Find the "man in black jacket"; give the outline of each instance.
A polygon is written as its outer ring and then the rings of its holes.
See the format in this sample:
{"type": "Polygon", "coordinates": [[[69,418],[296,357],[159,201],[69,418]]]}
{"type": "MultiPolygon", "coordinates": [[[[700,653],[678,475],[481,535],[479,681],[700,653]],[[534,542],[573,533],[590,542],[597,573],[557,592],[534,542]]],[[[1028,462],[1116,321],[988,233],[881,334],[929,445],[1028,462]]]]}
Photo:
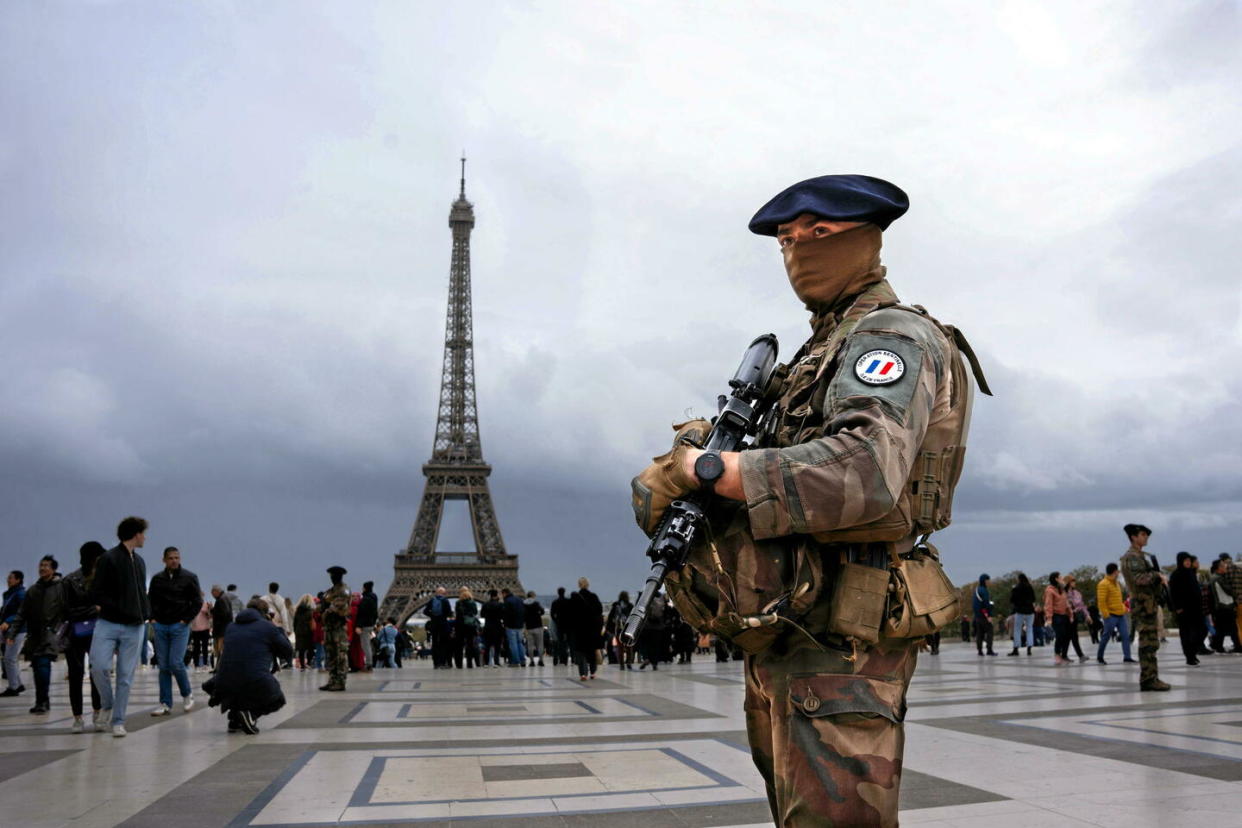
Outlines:
{"type": "Polygon", "coordinates": [[[1187,551],[1177,553],[1177,567],[1168,579],[1169,595],[1176,618],[1184,656],[1188,665],[1199,666],[1199,657],[1204,649],[1203,641],[1206,636],[1206,626],[1203,621],[1201,589],[1197,574],[1197,559],[1187,551]]]}
{"type": "Polygon", "coordinates": [[[549,610],[553,640],[552,645],[554,665],[569,663],[570,644],[569,639],[569,625],[570,599],[565,596],[565,587],[557,587],[558,597],[552,601],[549,610]]]}
{"type": "Polygon", "coordinates": [[[290,660],[293,656],[293,649],[283,630],[266,619],[267,606],[263,598],[255,598],[237,616],[226,632],[223,653],[215,676],[204,683],[203,688],[209,695],[209,706],[218,706],[228,714],[229,732],[241,731],[250,734],[258,733],[256,721],[259,716],[272,713],[283,707],[286,701],[280,686],[270,669],[273,660],[290,660]]]}
{"type": "Polygon", "coordinates": [[[151,613],[147,591],[145,562],[136,550],[144,546],[148,521],[132,516],[121,521],[117,530],[119,544],[98,559],[92,588],[93,603],[100,608],[90,652],[91,673],[100,692],[102,706],[96,726],[99,730],[111,723],[113,737],[125,737],[125,715],[130,690],[144,640],[145,624],[151,613]],[[116,662],[114,693],[110,674],[114,657],[116,662]]]}
{"type": "Polygon", "coordinates": [[[524,602],[520,595],[515,595],[506,587],[501,590],[505,631],[509,654],[509,667],[526,667],[524,635],[525,625],[525,611],[524,602]]]}
{"type": "Polygon", "coordinates": [[[374,654],[371,641],[374,628],[378,622],[378,598],[373,589],[374,583],[368,580],[363,585],[355,621],[355,634],[358,638],[364,658],[365,668],[369,672],[373,667],[374,654]]]}
{"type": "Polygon", "coordinates": [[[429,600],[421,609],[428,620],[425,629],[431,640],[433,663],[434,669],[451,668],[449,641],[449,622],[453,609],[446,595],[446,589],[440,585],[429,600]]]}
{"type": "Polygon", "coordinates": [[[197,575],[181,566],[181,557],[178,548],[169,546],[163,553],[164,570],[152,577],[148,593],[154,625],[154,642],[159,671],[160,704],[152,711],[151,716],[168,716],[172,706],[172,679],[176,678],[185,713],[193,709],[194,701],[184,661],[190,630],[189,626],[201,609],[203,597],[197,575]]]}
{"type": "Polygon", "coordinates": [[[480,608],[480,615],[484,623],[483,635],[485,663],[490,663],[493,668],[498,668],[502,655],[505,650],[504,615],[504,609],[498,597],[498,591],[494,589],[489,589],[489,600],[480,608]]]}

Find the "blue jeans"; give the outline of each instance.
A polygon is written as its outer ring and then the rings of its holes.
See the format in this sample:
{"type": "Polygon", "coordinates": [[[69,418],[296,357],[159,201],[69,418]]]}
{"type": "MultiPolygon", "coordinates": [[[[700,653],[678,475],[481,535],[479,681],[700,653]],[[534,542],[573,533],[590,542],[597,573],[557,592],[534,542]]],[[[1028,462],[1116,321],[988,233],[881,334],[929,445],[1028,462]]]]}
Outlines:
{"type": "Polygon", "coordinates": [[[506,628],[505,630],[508,647],[510,664],[524,664],[526,656],[524,642],[524,629],[514,629],[506,628]]]}
{"type": "Polygon", "coordinates": [[[1106,646],[1115,630],[1119,632],[1124,659],[1131,659],[1130,642],[1128,627],[1125,615],[1114,615],[1103,619],[1103,626],[1098,647],[1097,658],[1103,658],[1106,646]]]}
{"type": "Polygon", "coordinates": [[[101,618],[96,623],[90,654],[91,674],[100,693],[102,709],[112,709],[111,725],[124,725],[128,698],[139,659],[141,647],[145,642],[145,624],[126,625],[114,623],[101,618]],[[110,675],[114,655],[116,659],[115,673],[116,685],[114,693],[110,675]]]}
{"type": "Polygon", "coordinates": [[[322,642],[314,644],[314,666],[316,670],[324,668],[325,652],[325,646],[322,642]]]}
{"type": "Polygon", "coordinates": [[[1013,619],[1013,645],[1015,649],[1021,646],[1030,647],[1034,645],[1034,613],[1028,614],[1015,613],[1012,617],[1013,619]],[[1026,643],[1020,644],[1021,640],[1026,643]]]}
{"type": "Polygon", "coordinates": [[[5,678],[7,679],[9,689],[16,691],[22,684],[20,673],[20,653],[23,647],[26,636],[25,631],[17,634],[11,642],[6,641],[3,660],[5,678]]]}
{"type": "Polygon", "coordinates": [[[154,642],[159,671],[159,694],[161,705],[172,707],[172,680],[175,675],[181,698],[189,697],[192,692],[184,660],[190,633],[189,625],[180,622],[165,624],[156,622],[154,642]]]}

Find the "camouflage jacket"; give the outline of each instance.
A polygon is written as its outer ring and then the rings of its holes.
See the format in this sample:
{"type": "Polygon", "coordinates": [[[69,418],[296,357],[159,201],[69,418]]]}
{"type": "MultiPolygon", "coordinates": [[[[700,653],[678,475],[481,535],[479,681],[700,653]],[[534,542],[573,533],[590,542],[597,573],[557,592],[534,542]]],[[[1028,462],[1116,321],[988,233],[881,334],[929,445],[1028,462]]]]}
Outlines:
{"type": "Polygon", "coordinates": [[[837,540],[829,533],[879,522],[857,540],[896,540],[880,536],[894,528],[900,536],[910,534],[909,514],[894,514],[902,504],[902,494],[930,425],[948,416],[954,394],[949,344],[941,330],[927,318],[901,309],[879,307],[897,300],[886,280],[872,286],[841,314],[819,321],[814,337],[795,355],[780,403],[780,418],[769,446],[741,453],[740,466],[751,532],[759,540],[795,534],[819,535],[825,541],[837,540]],[[860,360],[874,353],[896,354],[905,372],[896,380],[881,385],[868,382],[860,360]],[[843,325],[854,325],[840,343],[834,335],[843,325]]]}
{"type": "Polygon", "coordinates": [[[344,626],[348,621],[350,610],[350,592],[348,586],[343,583],[332,585],[324,594],[322,616],[325,626],[344,626]]]}
{"type": "Polygon", "coordinates": [[[898,299],[883,279],[834,312],[813,320],[814,333],[788,364],[776,409],[757,446],[739,455],[745,502],[717,501],[709,507],[709,542],[695,547],[687,570],[669,575],[670,592],[685,618],[696,627],[727,636],[748,651],[758,652],[770,645],[776,631],[747,624],[745,618],[785,602],[789,617],[803,617],[807,626],[818,632],[825,617],[835,556],[823,554],[827,544],[898,542],[912,545],[919,522],[914,513],[921,503],[911,489],[912,472],[920,481],[925,459],[941,463],[934,477],[952,480],[936,504],[934,522],[948,523],[948,505],[965,446],[931,453],[925,449],[945,436],[945,423],[968,424],[971,385],[943,328],[921,312],[891,307],[898,299]],[[878,354],[901,368],[897,381],[867,382],[864,376],[878,354]]]}
{"type": "Polygon", "coordinates": [[[1131,546],[1121,557],[1120,568],[1128,589],[1132,596],[1145,595],[1153,597],[1159,597],[1163,583],[1162,574],[1154,565],[1150,556],[1138,548],[1131,546]]]}

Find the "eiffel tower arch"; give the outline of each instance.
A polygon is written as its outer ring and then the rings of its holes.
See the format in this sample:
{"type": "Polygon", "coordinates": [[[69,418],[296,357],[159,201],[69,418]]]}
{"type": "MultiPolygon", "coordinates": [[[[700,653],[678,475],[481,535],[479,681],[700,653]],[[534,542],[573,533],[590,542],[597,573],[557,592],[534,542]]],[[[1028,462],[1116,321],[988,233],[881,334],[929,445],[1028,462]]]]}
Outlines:
{"type": "Polygon", "coordinates": [[[426,479],[419,509],[407,545],[395,555],[394,578],[381,604],[381,618],[395,617],[401,625],[426,602],[437,586],[445,586],[453,597],[460,586],[466,586],[485,601],[487,589],[523,590],[518,577],[518,556],[507,554],[487,482],[492,467],[484,461],[481,446],[475,390],[470,271],[470,235],[475,223],[473,205],[465,197],[465,158],[462,158],[461,190],[449,213],[452,249],[439,405],[432,456],[421,468],[426,479]],[[464,500],[468,506],[475,550],[436,553],[445,501],[464,500]]]}

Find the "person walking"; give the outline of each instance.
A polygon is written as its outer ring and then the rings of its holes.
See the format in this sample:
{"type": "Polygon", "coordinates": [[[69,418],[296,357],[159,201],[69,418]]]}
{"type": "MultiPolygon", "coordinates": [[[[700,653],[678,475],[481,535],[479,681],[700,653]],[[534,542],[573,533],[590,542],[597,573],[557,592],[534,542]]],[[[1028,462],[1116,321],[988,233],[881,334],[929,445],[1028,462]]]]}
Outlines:
{"type": "Polygon", "coordinates": [[[484,638],[484,661],[494,668],[498,668],[502,657],[502,653],[506,652],[505,641],[504,608],[499,599],[499,592],[492,588],[489,592],[489,600],[480,608],[480,614],[484,622],[483,632],[484,638]]]}
{"type": "Polygon", "coordinates": [[[553,661],[554,665],[569,663],[570,649],[568,626],[566,622],[569,616],[570,608],[570,599],[565,596],[565,587],[557,587],[557,598],[552,601],[549,609],[550,623],[550,629],[553,640],[553,661]]]}
{"type": "Polygon", "coordinates": [[[33,714],[47,714],[50,708],[50,692],[51,662],[56,660],[60,650],[56,628],[63,617],[63,597],[57,561],[52,555],[45,555],[40,561],[38,571],[39,577],[27,590],[13,628],[26,634],[21,651],[30,663],[36,689],[36,702],[29,712],[33,714]]]}
{"type": "MultiPolygon", "coordinates": [[[[1068,645],[1073,648],[1080,664],[1087,660],[1081,648],[1078,636],[1080,624],[1090,624],[1090,618],[1083,598],[1080,591],[1076,587],[1076,579],[1072,574],[1064,576],[1065,594],[1069,610],[1068,645]]],[[[1068,659],[1068,648],[1066,654],[1068,659]]]]}
{"type": "Polygon", "coordinates": [[[1182,551],[1177,554],[1177,567],[1168,579],[1169,596],[1172,609],[1175,614],[1182,650],[1188,666],[1199,666],[1199,656],[1206,633],[1202,620],[1201,609],[1202,601],[1200,587],[1194,565],[1194,557],[1188,552],[1182,551]]]}
{"type": "Polygon", "coordinates": [[[579,589],[571,597],[570,623],[571,627],[570,635],[573,648],[574,660],[577,666],[580,682],[595,678],[597,667],[597,654],[602,645],[601,634],[604,619],[602,605],[597,595],[589,590],[589,580],[585,577],[579,577],[578,582],[579,589]]]}
{"type": "Polygon", "coordinates": [[[605,627],[605,634],[607,638],[616,642],[617,662],[620,670],[633,670],[633,648],[625,643],[622,636],[630,613],[633,607],[628,591],[621,591],[610,609],[605,627]]]}
{"type": "Polygon", "coordinates": [[[3,647],[3,672],[8,685],[4,691],[0,693],[0,697],[9,697],[18,695],[25,690],[20,675],[20,653],[24,644],[25,632],[9,631],[13,628],[25,596],[24,573],[19,570],[12,570],[7,577],[7,588],[3,595],[3,604],[0,608],[0,643],[3,647]]]}
{"type": "Polygon", "coordinates": [[[362,651],[364,662],[364,671],[373,670],[374,656],[371,640],[374,629],[379,623],[379,613],[378,598],[373,589],[374,585],[373,581],[366,581],[363,586],[359,601],[355,627],[355,635],[358,639],[358,643],[362,651]]]}
{"type": "Polygon", "coordinates": [[[397,650],[398,631],[396,627],[396,619],[390,617],[376,635],[378,666],[394,669],[397,650]]]}
{"type": "Polygon", "coordinates": [[[1224,639],[1229,636],[1233,642],[1232,652],[1242,652],[1242,642],[1240,642],[1235,610],[1235,600],[1229,593],[1227,583],[1229,561],[1227,556],[1211,562],[1209,583],[1211,611],[1215,630],[1211,643],[1212,649],[1219,653],[1225,652],[1224,639]]]}
{"type": "Polygon", "coordinates": [[[137,551],[144,546],[148,522],[142,518],[130,515],[119,523],[117,533],[120,543],[98,558],[91,594],[94,604],[100,608],[89,655],[92,675],[101,695],[101,710],[97,730],[110,723],[113,737],[126,737],[125,721],[130,690],[142,647],[145,642],[145,622],[152,614],[147,590],[145,561],[137,551]],[[111,677],[115,675],[115,692],[111,677]]]}
{"type": "MultiPolygon", "coordinates": [[[[90,596],[96,562],[106,551],[98,542],[90,541],[79,547],[80,567],[62,580],[62,599],[64,616],[67,624],[67,645],[65,651],[71,708],[73,717],[72,733],[83,733],[86,729],[83,717],[83,685],[86,656],[90,649],[98,615],[90,596]]],[[[89,680],[93,715],[91,730],[101,708],[100,695],[92,675],[89,680]]]]}
{"type": "Polygon", "coordinates": [[[463,656],[466,668],[472,669],[479,660],[478,638],[481,624],[479,603],[473,599],[472,593],[468,587],[462,586],[459,590],[459,594],[455,609],[455,629],[457,633],[454,648],[454,661],[459,670],[463,665],[463,656]]]}
{"type": "Polygon", "coordinates": [[[544,627],[543,616],[545,611],[533,590],[528,592],[523,606],[524,620],[524,634],[525,654],[529,661],[531,667],[537,666],[544,667],[544,627]]]}
{"type": "Polygon", "coordinates": [[[449,620],[452,615],[452,607],[447,597],[445,586],[437,586],[433,595],[423,607],[421,611],[428,619],[425,629],[431,641],[433,664],[434,669],[444,669],[451,668],[451,646],[449,620]]]}
{"type": "Polygon", "coordinates": [[[178,548],[169,546],[165,550],[163,556],[164,569],[152,577],[148,594],[152,616],[155,622],[155,647],[159,673],[159,689],[160,703],[150,714],[156,717],[169,715],[173,703],[172,686],[175,677],[183,704],[183,710],[188,713],[195,705],[184,659],[190,634],[190,625],[199,614],[203,603],[201,590],[196,574],[181,566],[181,557],[178,548]]]}
{"type": "Polygon", "coordinates": [[[1034,609],[1035,593],[1029,579],[1023,572],[1017,572],[1017,581],[1010,594],[1013,648],[1008,656],[1018,656],[1021,645],[1025,644],[1027,655],[1031,655],[1034,642],[1034,609]]]}
{"type": "Polygon", "coordinates": [[[983,572],[980,576],[972,597],[972,608],[974,613],[975,641],[979,657],[985,655],[984,646],[986,642],[986,655],[991,656],[997,655],[993,649],[993,636],[992,615],[994,603],[991,599],[988,584],[991,576],[983,572]]]}
{"type": "Polygon", "coordinates": [[[524,638],[525,624],[525,608],[522,596],[514,594],[507,588],[501,588],[504,624],[510,667],[526,667],[524,638]]]}
{"type": "Polygon", "coordinates": [[[200,611],[190,625],[190,643],[187,657],[192,663],[195,671],[210,669],[212,660],[211,647],[212,625],[212,605],[203,597],[201,601],[200,611]]]}
{"type": "MultiPolygon", "coordinates": [[[[264,598],[269,613],[273,615],[273,622],[283,630],[288,638],[292,635],[292,620],[286,606],[286,599],[279,594],[279,585],[276,581],[268,584],[269,592],[264,598]]],[[[291,668],[291,660],[277,663],[282,667],[291,668]]]]}
{"type": "Polygon", "coordinates": [[[1125,662],[1136,662],[1131,656],[1129,631],[1127,621],[1127,611],[1118,582],[1120,574],[1118,564],[1111,562],[1106,565],[1106,573],[1097,586],[1097,602],[1103,626],[1099,639],[1097,654],[1097,663],[1106,664],[1104,657],[1105,649],[1115,633],[1119,635],[1125,662]]]}
{"type": "Polygon", "coordinates": [[[294,633],[295,661],[298,668],[304,671],[310,668],[313,663],[315,648],[312,625],[315,597],[307,593],[299,599],[295,609],[293,621],[294,633]]]}
{"type": "Polygon", "coordinates": [[[348,587],[343,581],[343,577],[348,571],[339,565],[327,568],[332,584],[324,593],[322,614],[324,629],[325,659],[329,674],[328,684],[320,687],[320,691],[345,691],[349,664],[348,659],[349,640],[346,630],[350,612],[351,598],[348,587]]]}
{"type": "Polygon", "coordinates": [[[286,698],[270,667],[274,661],[291,661],[293,654],[292,646],[283,630],[266,618],[269,609],[264,598],[254,597],[227,628],[221,659],[215,675],[203,684],[203,690],[209,695],[208,706],[218,706],[228,717],[228,732],[258,733],[257,718],[273,713],[285,706],[286,698]]]}
{"type": "Polygon", "coordinates": [[[1064,585],[1061,581],[1059,572],[1055,571],[1049,574],[1049,582],[1044,591],[1043,602],[1046,612],[1051,616],[1054,635],[1054,664],[1058,666],[1070,663],[1067,657],[1069,642],[1069,607],[1064,585]]]}

